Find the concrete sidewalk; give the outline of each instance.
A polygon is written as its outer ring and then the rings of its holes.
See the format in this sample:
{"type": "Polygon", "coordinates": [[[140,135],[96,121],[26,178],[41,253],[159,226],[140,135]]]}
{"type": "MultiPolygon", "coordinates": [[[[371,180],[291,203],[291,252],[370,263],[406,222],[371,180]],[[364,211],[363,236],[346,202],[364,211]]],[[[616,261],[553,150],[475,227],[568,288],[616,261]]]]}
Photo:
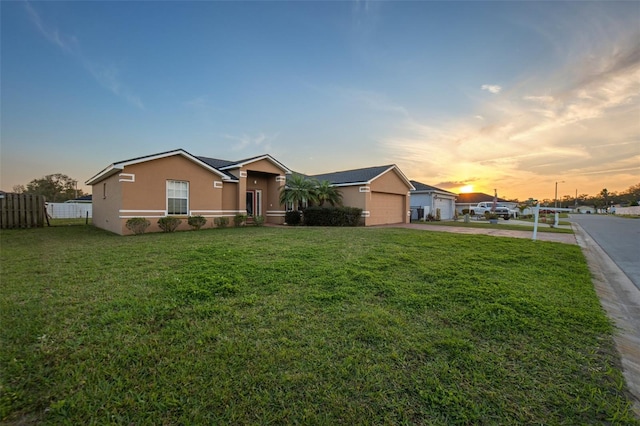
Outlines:
{"type": "MultiPolygon", "coordinates": [[[[380,225],[380,227],[391,227],[442,232],[476,235],[489,235],[493,236],[532,239],[533,235],[533,231],[525,231],[489,228],[474,228],[447,226],[412,223],[410,224],[380,225]]],[[[563,234],[537,231],[537,240],[557,242],[568,244],[577,244],[576,238],[574,234],[563,234]]],[[[528,223],[529,227],[532,224],[528,223]]]]}

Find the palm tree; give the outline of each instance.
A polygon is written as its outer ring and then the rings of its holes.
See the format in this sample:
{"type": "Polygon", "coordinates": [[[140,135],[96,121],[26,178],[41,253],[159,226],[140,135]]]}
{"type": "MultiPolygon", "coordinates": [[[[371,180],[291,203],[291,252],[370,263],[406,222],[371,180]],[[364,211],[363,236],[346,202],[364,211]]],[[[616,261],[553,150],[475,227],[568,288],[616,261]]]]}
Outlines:
{"type": "Polygon", "coordinates": [[[298,210],[299,206],[306,207],[309,202],[313,202],[317,200],[315,192],[316,182],[299,174],[293,174],[288,178],[284,187],[282,187],[280,195],[280,203],[286,205],[291,204],[294,210],[298,210]]]}
{"type": "Polygon", "coordinates": [[[318,183],[315,189],[315,193],[317,201],[318,201],[322,207],[326,201],[327,202],[334,206],[337,204],[342,204],[342,196],[341,192],[328,181],[325,180],[318,183]]]}

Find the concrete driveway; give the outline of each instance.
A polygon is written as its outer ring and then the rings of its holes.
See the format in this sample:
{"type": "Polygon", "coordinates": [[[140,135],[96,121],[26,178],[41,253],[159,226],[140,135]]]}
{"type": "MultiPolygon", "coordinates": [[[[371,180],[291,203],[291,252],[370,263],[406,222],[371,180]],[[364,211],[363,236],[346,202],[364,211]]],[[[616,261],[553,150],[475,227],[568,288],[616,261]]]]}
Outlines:
{"type": "MultiPolygon", "coordinates": [[[[495,228],[477,228],[457,227],[437,225],[431,225],[427,223],[413,223],[409,224],[379,225],[382,227],[390,227],[432,231],[437,232],[443,232],[476,235],[489,235],[501,237],[506,237],[532,239],[533,234],[532,231],[518,230],[511,230],[495,228]]],[[[562,234],[538,231],[536,240],[558,242],[568,244],[577,244],[576,238],[574,234],[562,234]]],[[[519,224],[514,220],[504,221],[505,224],[519,224]]],[[[533,224],[529,222],[521,222],[522,224],[530,227],[533,224]]],[[[549,225],[540,224],[541,227],[549,225]]],[[[503,224],[503,221],[498,222],[503,224]]]]}

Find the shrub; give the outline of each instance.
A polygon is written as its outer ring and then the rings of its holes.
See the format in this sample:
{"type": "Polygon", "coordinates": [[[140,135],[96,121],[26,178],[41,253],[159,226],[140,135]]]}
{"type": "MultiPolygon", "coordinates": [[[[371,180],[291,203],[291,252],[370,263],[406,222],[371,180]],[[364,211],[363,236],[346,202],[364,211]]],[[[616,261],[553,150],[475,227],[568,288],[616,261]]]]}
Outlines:
{"type": "Polygon", "coordinates": [[[235,227],[239,227],[243,226],[246,222],[247,218],[247,216],[242,214],[236,214],[234,217],[234,225],[235,227]]]}
{"type": "Polygon", "coordinates": [[[470,209],[466,208],[468,209],[462,209],[461,211],[463,215],[466,215],[470,213],[470,209]]]}
{"type": "Polygon", "coordinates": [[[188,223],[192,228],[194,230],[199,230],[206,224],[207,220],[207,219],[202,216],[197,215],[199,216],[189,216],[188,219],[188,223]]]}
{"type": "Polygon", "coordinates": [[[285,214],[285,220],[286,224],[291,225],[299,225],[302,221],[302,219],[301,212],[296,210],[290,210],[292,211],[287,211],[285,214]]]}
{"type": "Polygon", "coordinates": [[[361,219],[362,209],[351,207],[310,207],[304,210],[304,224],[308,226],[357,226],[361,224],[361,219]]]}
{"type": "Polygon", "coordinates": [[[214,219],[214,223],[217,227],[222,228],[227,227],[229,223],[229,218],[227,217],[218,217],[214,219]]]}
{"type": "Polygon", "coordinates": [[[254,219],[254,225],[258,227],[263,226],[265,221],[265,220],[264,216],[255,216],[254,219]]]}
{"type": "Polygon", "coordinates": [[[136,235],[139,235],[144,233],[146,229],[150,226],[150,221],[142,217],[135,217],[127,220],[126,227],[136,235]]]}
{"type": "Polygon", "coordinates": [[[159,227],[165,232],[174,232],[177,228],[182,222],[182,220],[176,217],[170,216],[166,216],[159,219],[158,222],[159,227]]]}
{"type": "Polygon", "coordinates": [[[498,215],[497,214],[492,212],[486,211],[484,214],[486,220],[492,220],[498,219],[498,215]]]}

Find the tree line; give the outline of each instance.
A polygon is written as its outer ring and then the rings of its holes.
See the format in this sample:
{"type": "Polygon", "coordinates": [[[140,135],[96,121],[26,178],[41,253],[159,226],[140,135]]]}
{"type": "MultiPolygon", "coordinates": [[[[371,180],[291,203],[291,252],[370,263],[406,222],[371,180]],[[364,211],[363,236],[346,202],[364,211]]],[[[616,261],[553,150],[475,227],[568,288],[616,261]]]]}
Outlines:
{"type": "Polygon", "coordinates": [[[12,188],[14,193],[20,193],[38,195],[44,195],[46,202],[63,202],[77,198],[86,195],[83,191],[77,188],[78,181],[66,175],[60,173],[56,173],[39,178],[31,180],[26,186],[22,185],[16,185],[12,188]]]}
{"type": "MultiPolygon", "coordinates": [[[[613,191],[609,191],[605,188],[595,195],[579,194],[577,196],[565,195],[558,199],[558,207],[570,208],[576,206],[592,206],[597,209],[601,209],[609,207],[613,205],[631,206],[635,206],[639,205],[640,199],[640,183],[628,187],[628,189],[620,192],[613,191]]],[[[544,199],[540,201],[541,206],[554,206],[555,199],[544,199]]],[[[519,200],[513,200],[517,202],[519,200]]]]}

